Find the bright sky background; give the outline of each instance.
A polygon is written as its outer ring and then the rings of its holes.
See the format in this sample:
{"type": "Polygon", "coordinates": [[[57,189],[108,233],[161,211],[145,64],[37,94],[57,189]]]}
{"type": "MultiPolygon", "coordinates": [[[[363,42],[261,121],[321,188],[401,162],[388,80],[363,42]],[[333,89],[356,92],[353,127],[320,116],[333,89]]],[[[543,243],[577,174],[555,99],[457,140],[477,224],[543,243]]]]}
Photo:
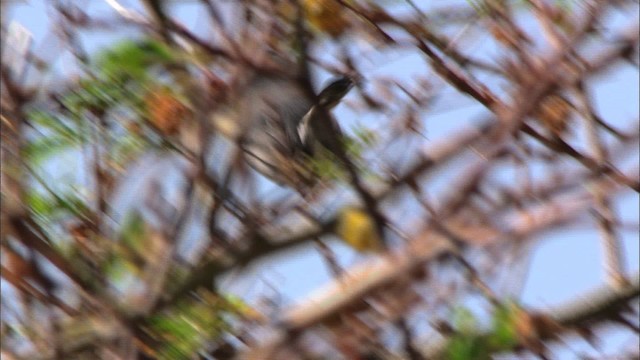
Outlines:
{"type": "MultiPolygon", "coordinates": [[[[531,261],[531,267],[526,277],[522,297],[525,304],[542,308],[565,301],[602,283],[604,277],[599,234],[595,225],[587,230],[571,230],[555,233],[536,245],[530,259],[524,258],[518,261],[531,261]]],[[[272,284],[277,284],[285,299],[299,299],[332,279],[323,261],[311,246],[295,254],[283,254],[274,259],[253,266],[246,276],[233,276],[235,291],[244,296],[261,293],[269,293],[268,285],[253,280],[265,279],[272,284]]],[[[638,117],[639,82],[637,70],[625,65],[620,65],[615,70],[591,83],[599,112],[606,115],[605,120],[622,129],[628,128],[638,117]]],[[[19,22],[31,32],[35,40],[36,50],[44,49],[53,60],[59,57],[54,53],[60,45],[53,42],[48,15],[53,14],[51,10],[44,7],[42,1],[30,1],[26,4],[19,1],[4,18],[19,22]]],[[[429,140],[438,139],[470,119],[476,119],[483,111],[470,100],[461,101],[457,97],[455,102],[442,101],[438,106],[439,114],[424,120],[429,140]]],[[[416,55],[405,56],[401,54],[370,65],[368,70],[373,73],[387,73],[402,79],[406,79],[428,70],[423,59],[416,55]]],[[[173,15],[191,28],[199,30],[202,37],[207,33],[203,26],[207,21],[194,5],[187,1],[175,8],[173,15]]],[[[637,223],[640,216],[638,209],[639,195],[627,192],[625,196],[616,200],[616,211],[622,222],[637,223]]],[[[638,229],[631,228],[621,234],[628,267],[631,273],[638,271],[639,255],[638,229]]],[[[107,35],[95,32],[83,37],[85,47],[90,53],[111,43],[117,38],[127,36],[127,31],[107,35]]],[[[555,354],[562,359],[571,359],[583,352],[598,354],[584,341],[574,341],[564,350],[555,354]]],[[[606,353],[617,350],[619,346],[631,347],[629,332],[621,334],[617,333],[607,337],[602,350],[606,353]]],[[[76,1],[76,3],[91,14],[110,14],[111,10],[104,1],[76,1]]],[[[348,248],[338,243],[331,243],[345,266],[362,260],[348,248]]],[[[61,165],[75,160],[73,153],[48,164],[46,169],[53,174],[60,173],[61,165]]],[[[56,63],[57,74],[64,74],[73,68],[73,59],[66,55],[56,63]]],[[[336,112],[336,116],[343,125],[354,114],[341,105],[336,112]]],[[[631,16],[621,16],[616,23],[629,24],[638,14],[631,16]]],[[[123,6],[130,6],[134,1],[122,2],[123,6]]],[[[632,161],[638,162],[637,153],[632,161]]],[[[474,46],[483,46],[481,42],[474,46]]],[[[3,289],[7,286],[3,280],[3,289]]],[[[435,1],[428,3],[443,3],[435,1]]]]}

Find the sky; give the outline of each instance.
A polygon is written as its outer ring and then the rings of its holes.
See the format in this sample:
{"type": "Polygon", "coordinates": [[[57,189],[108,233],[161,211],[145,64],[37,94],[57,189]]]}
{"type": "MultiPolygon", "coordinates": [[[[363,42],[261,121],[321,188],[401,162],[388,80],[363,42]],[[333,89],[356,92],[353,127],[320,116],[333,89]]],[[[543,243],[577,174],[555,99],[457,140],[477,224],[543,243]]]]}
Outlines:
{"type": "MultiPolygon", "coordinates": [[[[604,278],[599,234],[595,225],[585,230],[566,230],[543,236],[545,240],[534,244],[532,251],[521,259],[516,259],[514,267],[530,261],[530,268],[522,278],[521,300],[527,305],[542,309],[568,300],[601,284],[604,278]]],[[[311,246],[292,254],[284,254],[252,266],[245,274],[232,274],[226,282],[239,295],[248,297],[269,291],[270,284],[278,284],[283,298],[292,302],[304,299],[305,295],[331,281],[331,276],[323,260],[311,246]]],[[[608,116],[607,121],[621,128],[628,128],[638,116],[638,72],[629,66],[621,66],[590,83],[599,112],[608,116]]],[[[36,49],[45,49],[51,59],[57,58],[48,16],[54,12],[45,7],[42,1],[29,1],[16,4],[4,18],[21,23],[33,35],[36,49]]],[[[441,101],[436,115],[424,120],[428,141],[444,138],[470,118],[476,118],[484,112],[470,100],[461,100],[458,96],[454,102],[441,101]]],[[[389,74],[402,79],[408,79],[428,70],[421,56],[399,54],[373,62],[365,70],[372,74],[389,74]]],[[[629,273],[637,273],[640,253],[637,227],[621,233],[629,273]]],[[[622,222],[638,224],[638,195],[626,192],[624,196],[616,198],[615,209],[622,222]]],[[[193,29],[207,33],[203,26],[206,21],[190,1],[174,7],[174,16],[193,29]]],[[[91,53],[131,33],[125,30],[114,34],[93,33],[83,37],[85,47],[91,53]]],[[[572,359],[579,352],[593,353],[593,349],[583,341],[574,341],[555,355],[562,359],[572,359]]],[[[628,346],[629,334],[612,331],[603,345],[604,353],[614,351],[620,346],[628,346]]],[[[336,241],[330,244],[344,265],[356,263],[364,259],[336,241]]],[[[92,14],[111,13],[108,5],[103,1],[85,1],[74,2],[92,14]]],[[[61,77],[73,70],[73,58],[64,57],[56,63],[56,71],[61,77]]],[[[354,113],[341,105],[334,114],[343,125],[353,121],[354,113]]],[[[58,174],[61,164],[74,161],[73,156],[67,156],[47,164],[47,172],[58,174]]],[[[615,23],[631,23],[632,17],[619,16],[615,23]]],[[[433,191],[437,192],[438,186],[445,188],[449,179],[442,179],[433,191]]],[[[490,48],[486,53],[487,59],[494,55],[490,48]]],[[[326,81],[326,75],[321,75],[318,82],[326,81]]],[[[128,7],[133,1],[120,3],[128,7]]],[[[638,162],[637,153],[631,160],[638,162]]]]}

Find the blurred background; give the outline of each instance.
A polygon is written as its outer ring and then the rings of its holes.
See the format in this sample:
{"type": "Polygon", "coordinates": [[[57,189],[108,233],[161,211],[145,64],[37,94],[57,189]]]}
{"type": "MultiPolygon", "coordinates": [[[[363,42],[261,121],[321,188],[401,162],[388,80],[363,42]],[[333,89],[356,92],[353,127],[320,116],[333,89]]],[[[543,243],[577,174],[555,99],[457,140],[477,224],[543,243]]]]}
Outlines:
{"type": "Polygon", "coordinates": [[[2,358],[13,359],[631,359],[639,358],[639,150],[638,1],[502,0],[428,1],[412,0],[151,0],[3,1],[1,25],[2,243],[2,358]],[[331,108],[325,101],[341,76],[354,82],[331,108]],[[309,151],[304,134],[326,140],[309,151]],[[257,160],[278,161],[270,172],[255,164],[257,160]],[[317,125],[302,127],[311,116],[317,125]]]}

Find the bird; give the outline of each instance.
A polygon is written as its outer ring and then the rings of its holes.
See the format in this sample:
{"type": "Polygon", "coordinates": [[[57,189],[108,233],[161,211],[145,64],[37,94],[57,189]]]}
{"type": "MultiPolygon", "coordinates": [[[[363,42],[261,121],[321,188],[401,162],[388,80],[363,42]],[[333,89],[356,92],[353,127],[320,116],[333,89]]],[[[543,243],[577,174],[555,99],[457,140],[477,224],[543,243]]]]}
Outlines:
{"type": "Polygon", "coordinates": [[[340,101],[349,91],[354,85],[354,81],[349,77],[343,76],[333,80],[320,92],[317,98],[317,105],[311,107],[299,123],[297,129],[298,135],[305,150],[311,156],[315,155],[318,146],[320,145],[331,151],[335,151],[334,147],[338,146],[335,141],[340,139],[343,135],[338,124],[335,120],[328,112],[338,105],[340,101]],[[327,119],[323,118],[326,116],[330,117],[327,119]]]}
{"type": "Polygon", "coordinates": [[[348,76],[342,76],[333,80],[313,99],[296,78],[270,73],[262,73],[254,76],[239,87],[236,98],[229,106],[229,111],[222,115],[214,116],[214,125],[224,135],[237,141],[244,153],[246,161],[253,169],[279,185],[288,185],[293,187],[308,186],[317,182],[322,174],[315,174],[308,164],[309,159],[317,157],[322,147],[333,153],[333,148],[341,144],[342,133],[337,122],[330,112],[350,90],[354,85],[354,80],[348,76]]]}

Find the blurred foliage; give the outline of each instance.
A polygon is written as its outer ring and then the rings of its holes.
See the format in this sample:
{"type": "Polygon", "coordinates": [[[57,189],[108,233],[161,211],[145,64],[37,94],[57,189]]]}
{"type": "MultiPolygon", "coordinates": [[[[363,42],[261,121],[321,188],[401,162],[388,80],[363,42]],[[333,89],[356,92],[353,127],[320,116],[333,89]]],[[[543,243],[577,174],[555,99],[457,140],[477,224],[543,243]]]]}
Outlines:
{"type": "MultiPolygon", "coordinates": [[[[99,53],[92,62],[87,76],[79,80],[72,89],[57,99],[61,108],[48,110],[36,109],[27,112],[28,121],[35,131],[23,147],[24,157],[35,176],[44,164],[67,151],[82,151],[84,146],[96,146],[96,131],[102,132],[101,137],[109,140],[108,151],[102,152],[100,160],[111,168],[115,165],[122,167],[151,144],[152,135],[144,128],[149,125],[164,135],[176,134],[179,119],[190,113],[178,91],[167,85],[174,83],[166,69],[174,63],[175,57],[169,48],[153,40],[131,41],[127,40],[99,53]]],[[[149,319],[147,330],[158,345],[156,349],[146,349],[150,355],[160,359],[191,359],[199,352],[232,330],[232,323],[245,319],[257,319],[259,314],[238,298],[201,292],[198,297],[181,301],[149,319]]],[[[153,233],[140,214],[135,212],[128,215],[118,234],[119,242],[107,241],[81,225],[74,226],[82,232],[69,230],[75,243],[68,244],[67,257],[80,272],[82,280],[117,286],[126,285],[139,279],[142,268],[151,262],[153,233]]],[[[90,218],[91,210],[86,199],[77,191],[73,191],[73,181],[68,192],[47,188],[47,179],[39,179],[42,186],[34,187],[26,194],[25,201],[32,214],[47,230],[58,220],[90,218]]]]}
{"type": "Polygon", "coordinates": [[[57,194],[48,196],[33,190],[26,194],[26,203],[37,218],[43,220],[52,220],[61,214],[72,214],[76,215],[80,214],[84,214],[88,212],[88,208],[85,202],[76,194],[71,192],[67,193],[57,194]]]}
{"type": "Polygon", "coordinates": [[[248,307],[243,301],[235,297],[223,297],[207,291],[200,291],[197,298],[186,300],[179,303],[168,312],[151,317],[148,323],[149,332],[153,335],[159,345],[157,349],[148,349],[149,355],[161,359],[173,360],[192,359],[198,351],[213,343],[224,335],[232,330],[234,319],[239,319],[248,307]]]}
{"type": "Polygon", "coordinates": [[[166,69],[174,63],[176,58],[168,47],[154,40],[146,40],[134,41],[126,40],[96,55],[89,70],[89,75],[79,80],[75,86],[59,98],[60,109],[50,111],[34,110],[28,112],[27,117],[37,133],[29,139],[24,149],[24,153],[31,166],[36,168],[49,159],[65,151],[78,150],[87,145],[95,146],[95,131],[104,131],[105,138],[110,141],[107,156],[103,161],[121,168],[146,148],[154,144],[153,132],[145,131],[146,123],[164,134],[175,133],[177,119],[187,115],[188,111],[176,91],[171,91],[166,84],[172,81],[166,69]],[[96,130],[96,121],[88,121],[87,115],[105,118],[105,127],[96,130]]]}
{"type": "Polygon", "coordinates": [[[144,219],[138,212],[132,212],[125,218],[125,222],[122,228],[119,236],[123,243],[124,244],[130,247],[138,250],[142,250],[141,242],[144,238],[147,232],[145,224],[144,219]]]}
{"type": "MultiPolygon", "coordinates": [[[[89,68],[88,75],[77,81],[75,85],[57,98],[58,108],[49,109],[33,108],[26,112],[27,119],[33,130],[22,149],[24,158],[41,186],[35,187],[27,193],[26,202],[38,221],[48,221],[66,214],[72,214],[81,217],[89,212],[86,199],[74,189],[87,187],[87,184],[76,184],[76,180],[65,181],[67,189],[54,188],[43,178],[39,178],[43,165],[65,152],[88,150],[87,146],[101,150],[101,161],[105,169],[120,171],[140,153],[154,144],[152,132],[144,131],[146,120],[149,116],[147,110],[149,94],[165,88],[161,81],[171,81],[168,77],[159,76],[175,59],[170,50],[162,44],[153,40],[130,41],[126,40],[96,55],[89,68]],[[96,143],[97,136],[103,139],[103,143],[96,143]],[[131,131],[136,126],[140,131],[131,131]]],[[[168,116],[183,115],[185,108],[174,93],[164,91],[165,96],[170,96],[169,108],[163,107],[168,113],[162,120],[166,120],[168,116]],[[175,108],[183,112],[176,113],[175,108]]],[[[173,129],[171,124],[167,125],[165,121],[159,129],[164,132],[173,129]]],[[[164,115],[156,112],[156,118],[164,115]]],[[[151,126],[159,127],[157,121],[151,126]]]]}
{"type": "Polygon", "coordinates": [[[23,151],[26,158],[33,166],[39,165],[45,160],[77,145],[82,142],[82,133],[77,130],[73,125],[66,124],[62,117],[55,114],[46,112],[39,110],[33,110],[27,114],[31,125],[43,134],[35,137],[27,143],[23,151]]]}
{"type": "Polygon", "coordinates": [[[482,360],[487,359],[492,359],[492,355],[502,350],[509,350],[514,348],[519,342],[518,326],[524,313],[521,307],[515,303],[508,302],[496,307],[495,312],[492,317],[491,325],[488,330],[482,331],[474,315],[467,309],[458,309],[454,316],[454,334],[448,343],[445,352],[447,359],[455,360],[472,359],[482,360]]]}
{"type": "Polygon", "coordinates": [[[158,65],[169,65],[175,62],[176,57],[170,49],[161,42],[149,39],[138,41],[127,40],[121,43],[117,44],[100,54],[98,56],[95,62],[97,70],[101,77],[116,81],[126,82],[127,81],[134,81],[138,83],[144,83],[150,80],[151,71],[158,65]]]}

